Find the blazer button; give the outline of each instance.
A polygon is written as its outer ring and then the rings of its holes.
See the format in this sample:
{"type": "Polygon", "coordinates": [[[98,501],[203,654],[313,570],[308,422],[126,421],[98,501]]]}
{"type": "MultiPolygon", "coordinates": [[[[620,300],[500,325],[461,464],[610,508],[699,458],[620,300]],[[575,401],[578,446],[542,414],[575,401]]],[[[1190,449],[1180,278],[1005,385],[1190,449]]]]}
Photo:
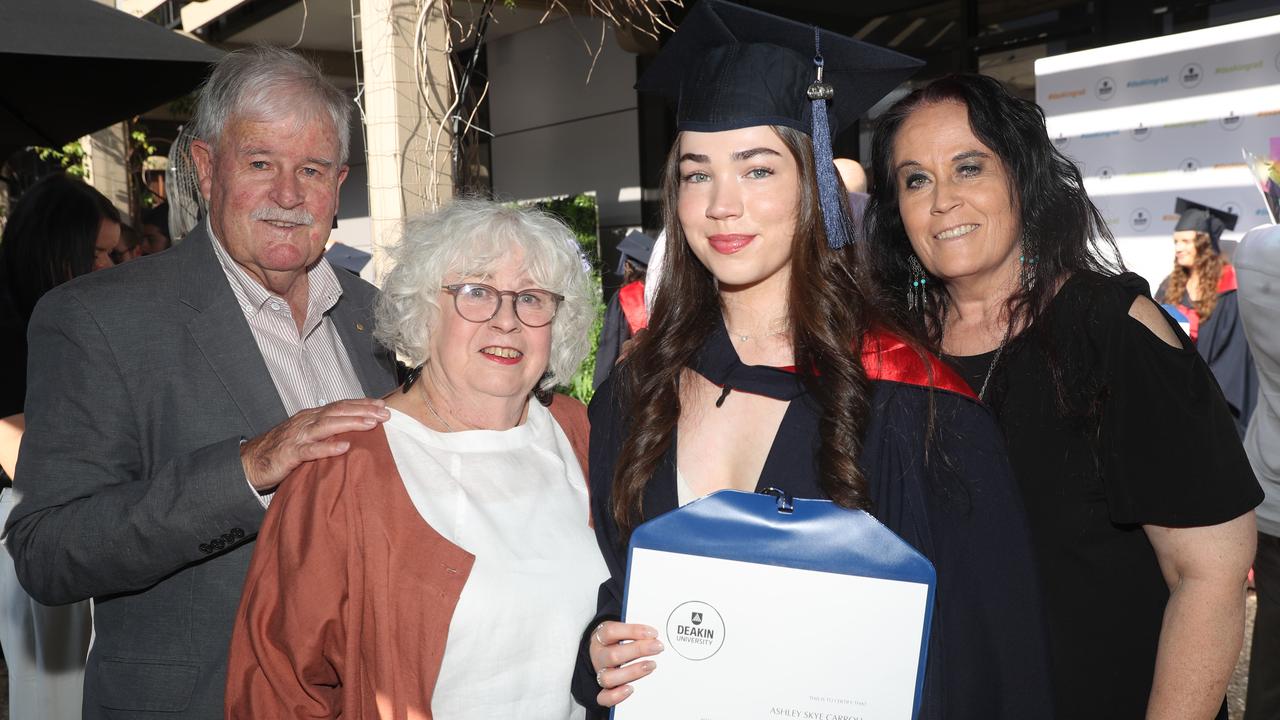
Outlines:
{"type": "Polygon", "coordinates": [[[214,538],[210,543],[211,547],[217,550],[221,550],[226,547],[226,543],[220,538],[214,538]]]}
{"type": "Polygon", "coordinates": [[[238,539],[245,537],[245,533],[242,529],[237,527],[230,530],[230,534],[233,538],[238,539]]]}
{"type": "Polygon", "coordinates": [[[199,549],[203,554],[208,554],[212,552],[212,548],[208,544],[202,543],[199,545],[199,549]]]}

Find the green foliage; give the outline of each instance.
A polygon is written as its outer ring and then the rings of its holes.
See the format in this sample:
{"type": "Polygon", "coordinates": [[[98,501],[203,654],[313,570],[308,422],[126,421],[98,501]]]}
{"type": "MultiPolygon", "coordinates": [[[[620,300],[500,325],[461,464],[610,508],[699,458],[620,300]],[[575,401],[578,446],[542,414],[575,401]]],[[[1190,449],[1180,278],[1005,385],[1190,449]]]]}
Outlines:
{"type": "Polygon", "coordinates": [[[602,328],[605,306],[602,300],[601,257],[599,249],[597,198],[592,194],[581,194],[543,200],[532,205],[561,219],[573,233],[591,267],[591,274],[595,304],[595,318],[590,335],[590,350],[586,359],[567,385],[557,389],[585,403],[589,402],[593,394],[593,380],[600,333],[602,328]]]}
{"type": "Polygon", "coordinates": [[[147,134],[147,127],[140,125],[134,125],[132,130],[130,131],[131,149],[134,153],[140,153],[144,158],[155,154],[157,149],[155,145],[151,143],[147,134]]]}
{"type": "Polygon", "coordinates": [[[591,263],[594,274],[599,278],[601,266],[598,235],[598,207],[594,194],[582,194],[574,196],[567,196],[539,201],[534,206],[561,219],[574,234],[585,256],[591,263]]]}
{"type": "Polygon", "coordinates": [[[596,360],[606,307],[602,300],[601,285],[601,277],[596,271],[593,275],[593,296],[595,300],[595,317],[590,333],[590,343],[588,355],[563,392],[581,401],[585,404],[590,402],[594,392],[593,383],[596,366],[596,360]]]}
{"type": "Polygon", "coordinates": [[[55,162],[66,171],[67,175],[78,178],[84,178],[87,171],[85,164],[85,151],[78,139],[59,148],[39,147],[32,147],[41,161],[55,162]]]}

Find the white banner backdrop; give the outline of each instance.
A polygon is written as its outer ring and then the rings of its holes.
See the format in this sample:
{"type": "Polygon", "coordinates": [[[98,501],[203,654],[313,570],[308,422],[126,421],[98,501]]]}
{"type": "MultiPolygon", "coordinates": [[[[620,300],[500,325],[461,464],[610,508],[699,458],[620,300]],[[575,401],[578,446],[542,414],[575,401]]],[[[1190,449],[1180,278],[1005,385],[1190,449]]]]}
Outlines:
{"type": "Polygon", "coordinates": [[[1242,161],[1241,148],[1280,159],[1280,20],[1278,16],[1041,59],[1036,62],[1037,100],[1046,113],[1046,125],[1058,148],[1079,164],[1091,197],[1107,220],[1129,268],[1143,275],[1155,287],[1173,267],[1171,233],[1178,217],[1172,210],[1179,195],[1239,215],[1237,230],[1223,235],[1229,242],[1267,219],[1267,212],[1242,161]]]}

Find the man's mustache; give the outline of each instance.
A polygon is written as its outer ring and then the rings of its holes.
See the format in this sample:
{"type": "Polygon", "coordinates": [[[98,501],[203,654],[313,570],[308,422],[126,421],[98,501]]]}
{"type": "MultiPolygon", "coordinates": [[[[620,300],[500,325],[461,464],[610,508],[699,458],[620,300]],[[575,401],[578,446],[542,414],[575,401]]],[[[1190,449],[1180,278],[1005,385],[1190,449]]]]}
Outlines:
{"type": "Polygon", "coordinates": [[[254,220],[285,222],[300,225],[309,226],[314,223],[314,216],[305,210],[288,210],[270,207],[255,209],[249,217],[254,220]]]}

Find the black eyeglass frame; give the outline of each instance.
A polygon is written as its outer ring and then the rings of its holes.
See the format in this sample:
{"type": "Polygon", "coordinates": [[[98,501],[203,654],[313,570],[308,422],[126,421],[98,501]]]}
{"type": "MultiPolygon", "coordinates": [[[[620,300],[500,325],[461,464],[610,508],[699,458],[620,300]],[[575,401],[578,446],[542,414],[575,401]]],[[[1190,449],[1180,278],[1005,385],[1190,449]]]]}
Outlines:
{"type": "Polygon", "coordinates": [[[566,299],[563,295],[540,288],[527,288],[519,290],[500,290],[484,283],[467,282],[441,286],[443,290],[452,295],[455,312],[464,320],[475,323],[483,323],[492,320],[501,310],[503,297],[511,296],[513,311],[518,321],[527,327],[534,328],[545,327],[553,322],[558,311],[559,305],[566,299]],[[497,295],[498,300],[491,315],[481,320],[473,320],[464,315],[458,306],[458,298],[461,291],[467,287],[478,287],[487,289],[497,295]],[[532,324],[524,320],[519,311],[519,306],[516,301],[519,295],[531,292],[545,293],[551,297],[555,303],[555,308],[550,319],[540,324],[532,324]]]}

